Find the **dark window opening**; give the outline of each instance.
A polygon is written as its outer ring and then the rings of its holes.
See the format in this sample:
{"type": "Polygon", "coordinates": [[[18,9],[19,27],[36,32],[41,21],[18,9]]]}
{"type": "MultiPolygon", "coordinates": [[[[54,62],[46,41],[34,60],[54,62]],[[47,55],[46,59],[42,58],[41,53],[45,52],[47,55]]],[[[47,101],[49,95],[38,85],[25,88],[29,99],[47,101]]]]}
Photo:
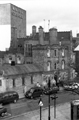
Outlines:
{"type": "Polygon", "coordinates": [[[32,57],[32,45],[30,44],[26,44],[26,57],[32,57]]]}
{"type": "Polygon", "coordinates": [[[15,87],[15,79],[13,79],[13,87],[15,87]]]}
{"type": "Polygon", "coordinates": [[[22,85],[25,85],[25,80],[23,76],[22,79],[22,85]]]}
{"type": "Polygon", "coordinates": [[[54,53],[56,57],[56,50],[54,50],[54,53]]]}
{"type": "Polygon", "coordinates": [[[33,76],[31,76],[31,84],[33,84],[33,76]]]}
{"type": "Polygon", "coordinates": [[[2,80],[0,80],[0,86],[2,86],[2,80]]]}

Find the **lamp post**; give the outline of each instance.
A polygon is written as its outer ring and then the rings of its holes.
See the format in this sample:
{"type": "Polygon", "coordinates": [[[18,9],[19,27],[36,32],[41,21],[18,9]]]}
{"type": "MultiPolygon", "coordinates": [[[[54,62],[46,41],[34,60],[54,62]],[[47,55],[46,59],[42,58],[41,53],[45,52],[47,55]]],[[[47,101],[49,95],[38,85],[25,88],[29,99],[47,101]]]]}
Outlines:
{"type": "Polygon", "coordinates": [[[42,120],[42,109],[43,103],[41,97],[38,103],[40,107],[40,120],[42,120]]]}
{"type": "Polygon", "coordinates": [[[54,118],[56,118],[56,99],[58,98],[55,93],[54,96],[51,97],[52,101],[54,98],[54,118]]]}
{"type": "Polygon", "coordinates": [[[49,76],[48,85],[49,92],[48,97],[48,120],[50,120],[50,78],[49,76]]]}
{"type": "MultiPolygon", "coordinates": [[[[50,116],[50,96],[51,94],[54,94],[54,97],[56,93],[59,89],[58,87],[54,89],[51,89],[51,84],[54,84],[55,83],[50,80],[50,76],[48,76],[48,82],[47,83],[45,82],[43,83],[44,86],[48,86],[48,92],[47,95],[48,95],[48,120],[51,120],[51,116],[50,116]]],[[[56,101],[54,101],[54,111],[56,111],[56,101]]],[[[54,112],[54,116],[57,116],[55,115],[56,112],[54,112]]],[[[55,117],[54,117],[55,118],[55,117]]]]}

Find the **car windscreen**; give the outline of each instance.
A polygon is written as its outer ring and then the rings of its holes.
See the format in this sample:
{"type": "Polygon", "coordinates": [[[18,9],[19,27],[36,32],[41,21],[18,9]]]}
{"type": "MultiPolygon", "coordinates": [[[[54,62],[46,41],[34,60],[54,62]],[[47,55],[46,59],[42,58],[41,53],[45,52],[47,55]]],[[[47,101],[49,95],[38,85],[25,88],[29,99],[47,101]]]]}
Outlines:
{"type": "Polygon", "coordinates": [[[33,93],[34,89],[32,88],[28,91],[31,93],[33,93]]]}

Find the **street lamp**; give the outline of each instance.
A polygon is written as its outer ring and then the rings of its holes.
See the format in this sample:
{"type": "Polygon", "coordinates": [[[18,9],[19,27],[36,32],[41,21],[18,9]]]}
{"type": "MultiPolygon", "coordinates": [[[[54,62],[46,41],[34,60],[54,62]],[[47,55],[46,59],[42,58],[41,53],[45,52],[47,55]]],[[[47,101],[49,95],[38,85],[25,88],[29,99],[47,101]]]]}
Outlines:
{"type": "Polygon", "coordinates": [[[42,120],[42,109],[43,103],[41,97],[38,103],[40,107],[40,120],[42,120]]]}
{"type": "MultiPolygon", "coordinates": [[[[54,91],[54,89],[52,89],[51,88],[51,84],[53,84],[53,83],[50,79],[50,77],[48,77],[48,82],[47,83],[43,83],[44,85],[48,85],[48,95],[47,93],[48,97],[48,120],[51,120],[50,113],[50,95],[53,94],[55,95],[58,90],[59,90],[57,86],[54,91]],[[52,90],[52,92],[50,91],[52,90]]],[[[56,108],[55,105],[56,107],[55,103],[56,105],[56,101],[54,101],[54,106],[55,104],[54,108],[56,108]]],[[[55,111],[55,110],[54,109],[54,111],[55,111]]],[[[54,113],[54,115],[55,115],[55,114],[54,113]]]]}
{"type": "MultiPolygon", "coordinates": [[[[48,112],[48,120],[50,120],[50,94],[49,92],[48,99],[48,109],[49,107],[48,112]]],[[[48,88],[50,92],[50,76],[48,82],[48,88]]]]}
{"type": "Polygon", "coordinates": [[[54,96],[51,97],[52,101],[54,98],[54,118],[56,118],[56,99],[58,98],[55,93],[54,96]]]}

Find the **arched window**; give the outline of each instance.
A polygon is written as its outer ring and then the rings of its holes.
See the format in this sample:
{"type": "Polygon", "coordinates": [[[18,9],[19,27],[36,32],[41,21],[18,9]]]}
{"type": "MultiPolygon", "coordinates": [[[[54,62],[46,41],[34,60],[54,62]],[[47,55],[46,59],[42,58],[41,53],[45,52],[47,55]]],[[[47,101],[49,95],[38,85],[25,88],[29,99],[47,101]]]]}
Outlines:
{"type": "Polygon", "coordinates": [[[55,62],[54,64],[54,69],[58,68],[57,67],[57,64],[55,62]]]}
{"type": "Polygon", "coordinates": [[[50,57],[50,49],[48,47],[47,52],[47,57],[50,57]]]}
{"type": "Polygon", "coordinates": [[[66,61],[62,60],[62,69],[65,69],[65,62],[66,61]]]}
{"type": "Polygon", "coordinates": [[[62,49],[62,54],[63,58],[65,55],[65,51],[66,50],[62,49]]]}
{"type": "Polygon", "coordinates": [[[47,71],[50,71],[51,63],[49,60],[47,63],[47,71]]]}

